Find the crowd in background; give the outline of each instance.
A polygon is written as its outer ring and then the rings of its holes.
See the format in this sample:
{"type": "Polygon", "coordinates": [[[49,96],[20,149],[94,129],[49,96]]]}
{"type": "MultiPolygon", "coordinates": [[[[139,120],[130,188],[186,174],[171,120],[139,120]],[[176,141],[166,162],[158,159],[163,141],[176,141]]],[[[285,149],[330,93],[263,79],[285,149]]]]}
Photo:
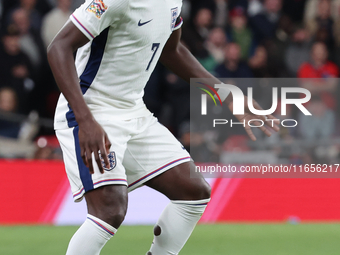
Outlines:
{"type": "MultiPolygon", "coordinates": [[[[297,139],[309,142],[319,139],[324,140],[333,140],[339,136],[339,95],[338,82],[335,78],[339,77],[340,55],[340,0],[184,0],[181,15],[184,19],[182,41],[206,69],[218,77],[229,78],[320,78],[297,84],[308,89],[312,95],[308,108],[314,116],[309,119],[299,115],[297,109],[292,109],[290,114],[299,120],[299,128],[292,132],[283,128],[278,135],[288,144],[297,139]]],[[[0,25],[1,37],[0,60],[0,113],[13,113],[25,116],[34,111],[44,118],[52,118],[59,93],[46,59],[46,48],[56,34],[66,21],[74,9],[81,4],[83,0],[3,0],[0,5],[0,25]]],[[[150,110],[188,147],[190,139],[189,127],[190,115],[190,89],[188,85],[162,66],[158,64],[145,90],[144,100],[150,110]]],[[[297,162],[309,162],[316,158],[330,161],[339,158],[339,145],[327,144],[322,149],[312,144],[295,153],[286,153],[283,148],[286,144],[277,149],[282,156],[297,162]],[[322,159],[331,154],[332,158],[322,159]],[[324,153],[329,149],[333,153],[324,153]]],[[[236,150],[247,151],[257,149],[249,146],[242,130],[234,129],[227,132],[223,139],[218,138],[212,147],[224,148],[231,151],[236,150]]],[[[19,138],[23,124],[0,118],[0,136],[19,138]]],[[[254,86],[259,101],[263,101],[263,108],[267,107],[265,98],[272,98],[265,95],[272,89],[260,82],[254,86]]],[[[192,135],[191,143],[207,147],[204,133],[198,129],[192,135]]],[[[53,134],[53,128],[42,127],[36,136],[53,134]]],[[[212,149],[206,154],[218,161],[217,149],[212,149]]],[[[246,87],[241,88],[245,93],[246,87]]]]}

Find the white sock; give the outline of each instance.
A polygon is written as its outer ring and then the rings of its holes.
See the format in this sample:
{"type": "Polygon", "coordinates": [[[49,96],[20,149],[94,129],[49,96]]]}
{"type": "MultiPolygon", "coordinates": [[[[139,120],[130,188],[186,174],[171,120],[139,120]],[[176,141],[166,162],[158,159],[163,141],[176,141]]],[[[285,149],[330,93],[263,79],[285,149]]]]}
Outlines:
{"type": "Polygon", "coordinates": [[[88,214],[86,221],[82,225],[73,236],[69,244],[66,255],[99,255],[101,250],[106,243],[118,230],[107,223],[93,216],[88,214]]]}
{"type": "Polygon", "coordinates": [[[149,252],[148,251],[147,255],[175,255],[179,253],[190,236],[196,224],[201,217],[210,199],[203,199],[205,200],[187,201],[171,201],[165,209],[159,219],[155,228],[155,234],[154,239],[149,252]]]}

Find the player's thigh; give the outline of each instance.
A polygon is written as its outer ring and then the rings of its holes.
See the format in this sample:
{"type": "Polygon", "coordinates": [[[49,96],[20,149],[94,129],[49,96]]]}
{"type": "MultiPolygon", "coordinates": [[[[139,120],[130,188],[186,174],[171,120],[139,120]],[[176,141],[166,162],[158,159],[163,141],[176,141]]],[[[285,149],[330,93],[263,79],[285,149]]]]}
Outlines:
{"type": "Polygon", "coordinates": [[[195,166],[191,160],[190,162],[186,162],[176,166],[146,182],[145,185],[146,185],[160,192],[165,195],[172,200],[198,200],[210,198],[210,187],[201,174],[194,172],[195,166]]]}

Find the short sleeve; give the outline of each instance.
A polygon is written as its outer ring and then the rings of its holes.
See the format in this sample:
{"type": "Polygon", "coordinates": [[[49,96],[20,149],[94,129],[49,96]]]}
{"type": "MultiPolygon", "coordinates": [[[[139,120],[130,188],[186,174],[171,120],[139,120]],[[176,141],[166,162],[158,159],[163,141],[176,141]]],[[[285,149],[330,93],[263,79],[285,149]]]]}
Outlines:
{"type": "Polygon", "coordinates": [[[183,18],[180,16],[179,16],[176,21],[173,31],[177,30],[177,29],[181,28],[181,27],[183,23],[183,18]]]}
{"type": "Polygon", "coordinates": [[[108,27],[112,25],[123,17],[126,12],[128,5],[129,1],[123,0],[85,0],[87,1],[74,11],[74,13],[70,17],[71,20],[76,27],[81,31],[91,40],[100,34],[104,30],[108,27]]]}

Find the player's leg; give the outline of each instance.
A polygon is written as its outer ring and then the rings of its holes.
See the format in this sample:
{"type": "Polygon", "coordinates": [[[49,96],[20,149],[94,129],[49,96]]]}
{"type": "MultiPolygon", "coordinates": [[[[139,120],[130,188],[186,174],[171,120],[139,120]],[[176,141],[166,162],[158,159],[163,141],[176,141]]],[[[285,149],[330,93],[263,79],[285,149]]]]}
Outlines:
{"type": "Polygon", "coordinates": [[[85,193],[85,197],[87,204],[88,212],[88,216],[86,220],[83,224],[73,236],[69,244],[66,255],[98,255],[105,244],[117,231],[117,230],[123,221],[127,210],[127,187],[124,185],[107,185],[109,186],[104,186],[85,193]]]}
{"type": "Polygon", "coordinates": [[[126,136],[120,135],[122,123],[115,121],[114,125],[106,124],[105,129],[112,143],[109,156],[110,165],[110,169],[106,169],[102,175],[95,163],[94,166],[94,174],[90,174],[89,170],[84,163],[80,155],[80,151],[78,133],[78,127],[56,131],[57,136],[62,148],[66,171],[69,179],[74,199],[76,202],[85,197],[88,209],[88,216],[84,223],[71,239],[66,255],[97,255],[108,240],[114,235],[124,218],[127,206],[127,184],[124,166],[122,164],[123,157],[126,146],[126,136]]]}
{"type": "Polygon", "coordinates": [[[148,186],[166,195],[171,201],[165,209],[159,219],[154,229],[154,238],[153,243],[147,255],[171,255],[178,254],[190,236],[196,224],[202,215],[210,199],[210,187],[204,179],[205,178],[190,178],[190,168],[194,166],[193,162],[187,162],[176,166],[169,170],[157,176],[145,183],[148,186]]]}
{"type": "Polygon", "coordinates": [[[189,154],[175,137],[162,125],[153,116],[138,119],[138,125],[136,125],[136,134],[128,141],[123,164],[126,169],[129,191],[141,185],[145,184],[158,191],[166,195],[171,201],[162,214],[155,228],[155,234],[154,243],[149,252],[154,255],[177,254],[181,250],[204,211],[206,206],[210,199],[210,188],[203,178],[190,178],[190,167],[194,167],[189,154]]]}

